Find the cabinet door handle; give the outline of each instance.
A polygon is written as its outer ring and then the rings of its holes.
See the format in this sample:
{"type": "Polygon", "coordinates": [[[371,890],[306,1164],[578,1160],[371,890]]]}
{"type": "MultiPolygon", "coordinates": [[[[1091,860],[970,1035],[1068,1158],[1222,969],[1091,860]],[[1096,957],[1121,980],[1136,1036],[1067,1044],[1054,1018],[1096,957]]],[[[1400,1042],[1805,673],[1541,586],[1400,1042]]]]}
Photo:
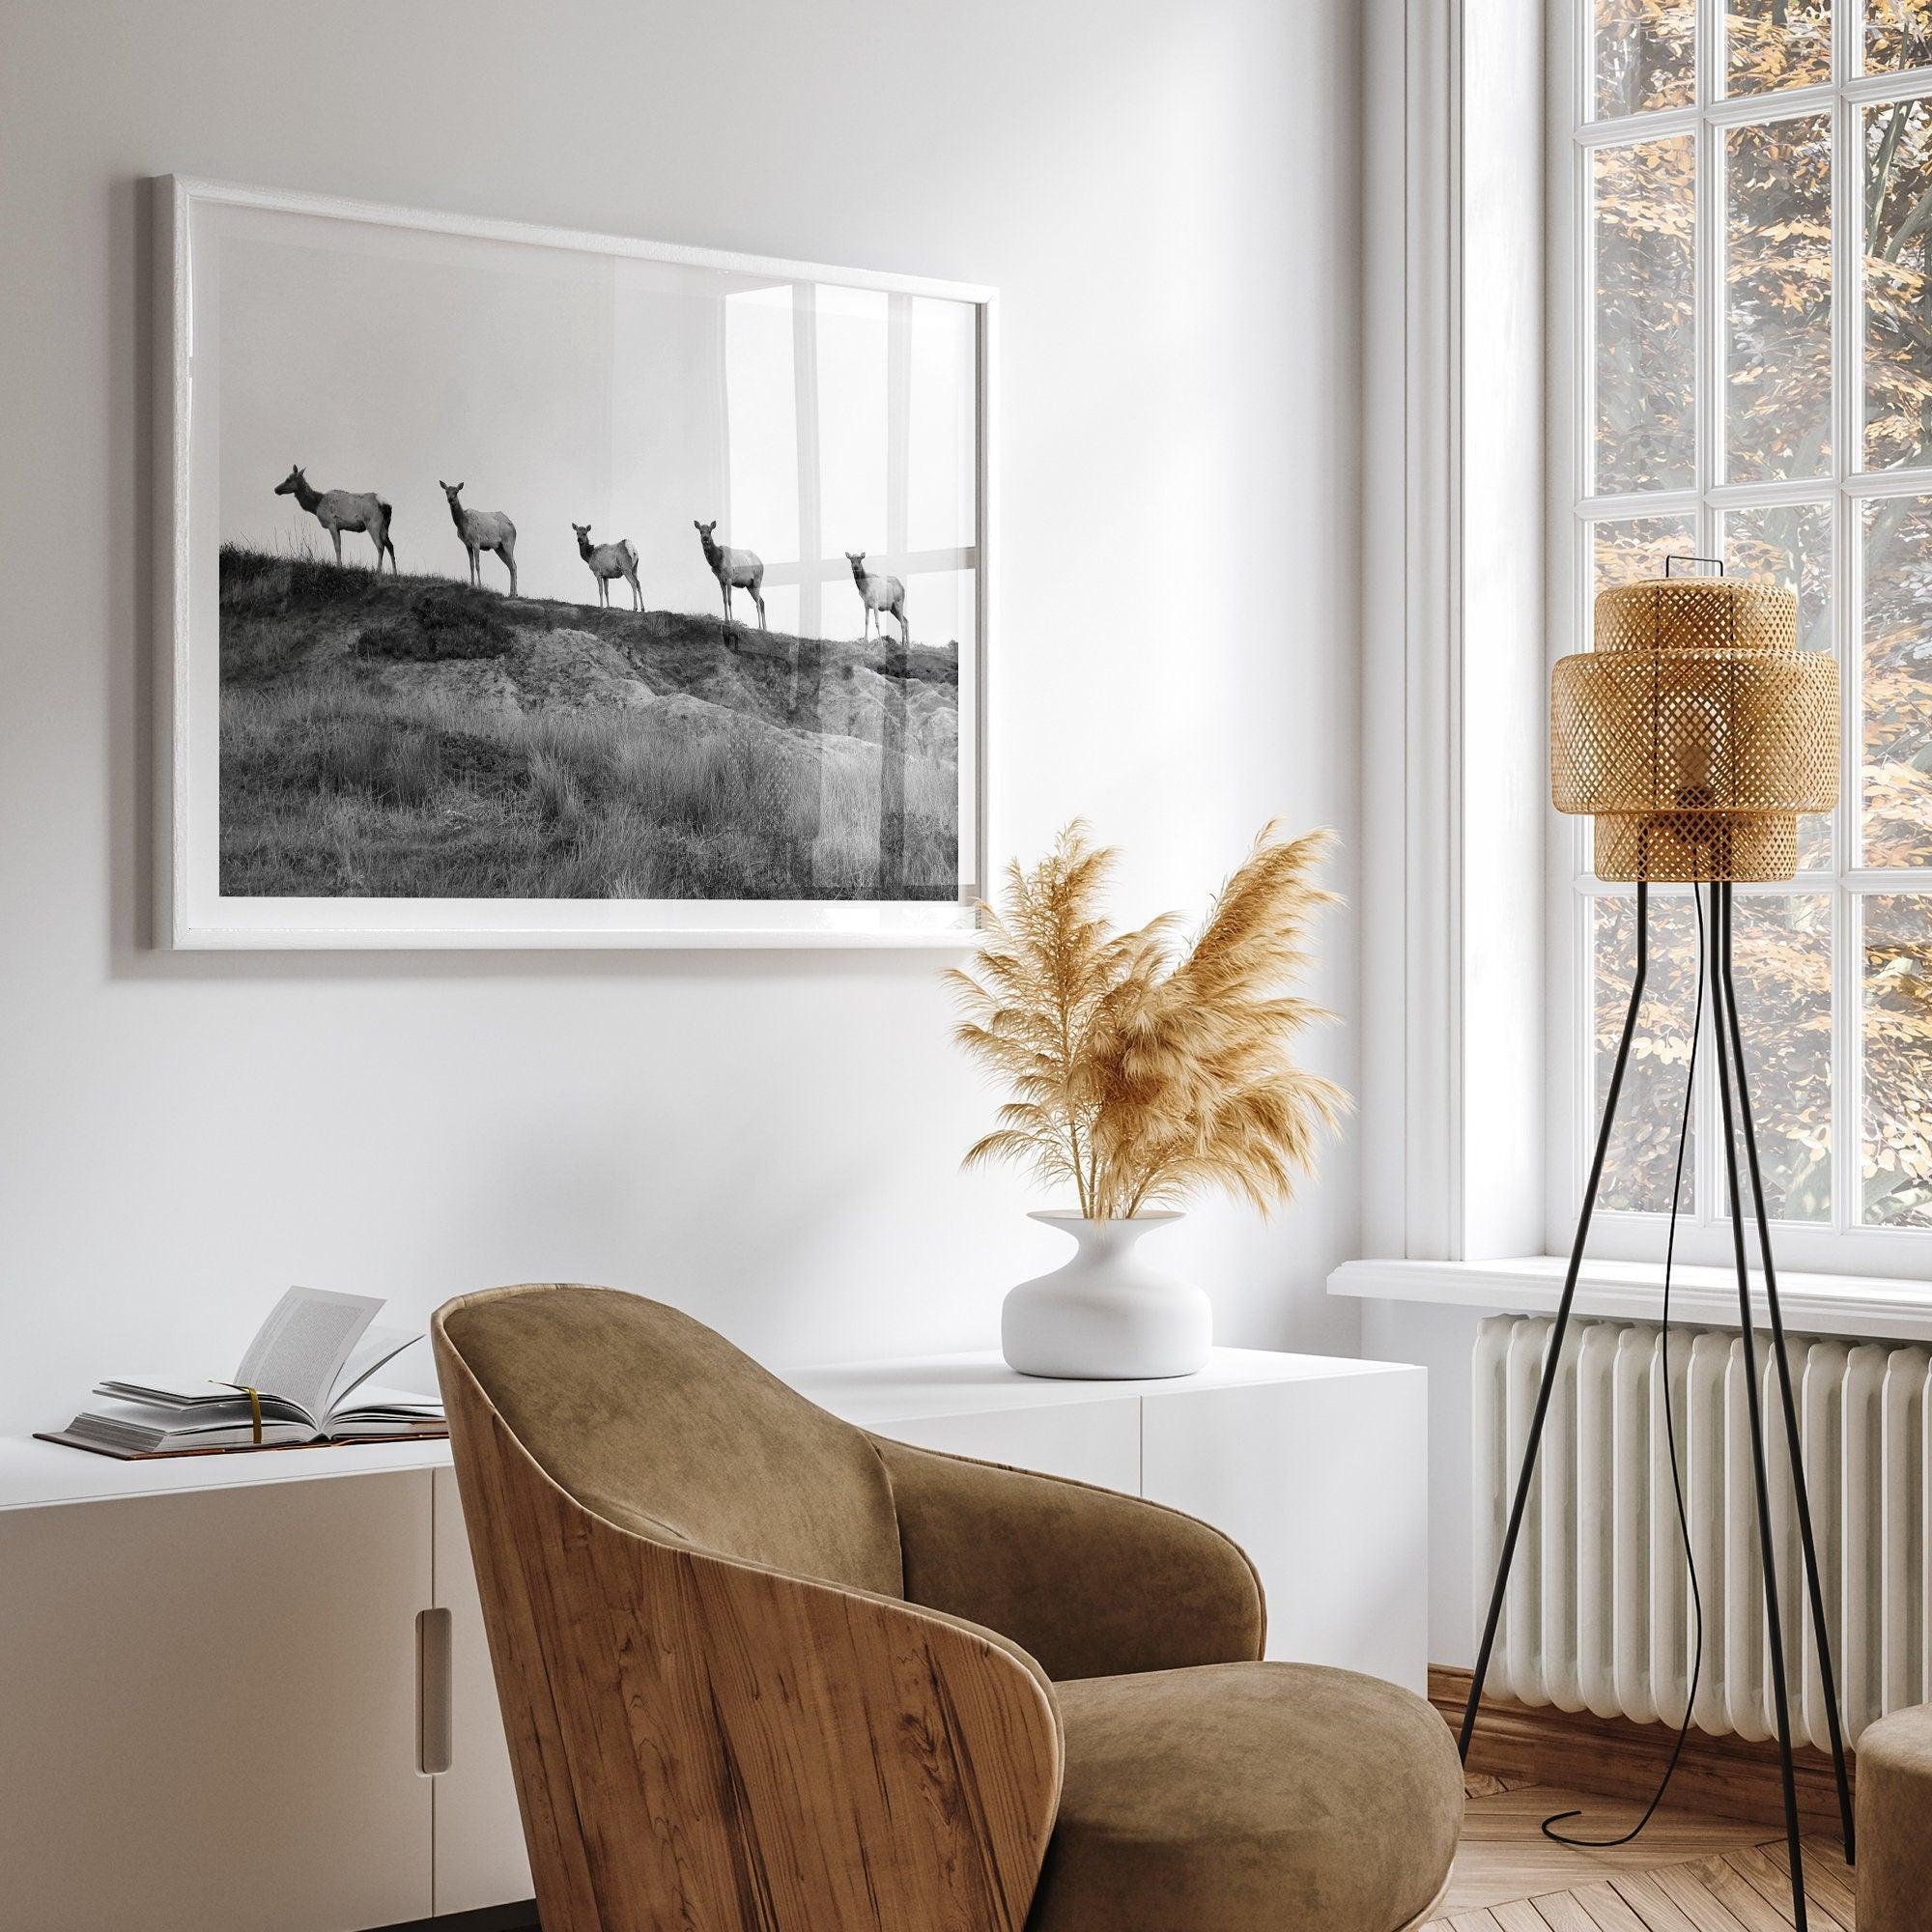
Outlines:
{"type": "Polygon", "coordinates": [[[416,1620],[417,1677],[417,1753],[419,1773],[433,1776],[447,1771],[452,1763],[452,1701],[451,1612],[446,1607],[419,1610],[416,1620]]]}

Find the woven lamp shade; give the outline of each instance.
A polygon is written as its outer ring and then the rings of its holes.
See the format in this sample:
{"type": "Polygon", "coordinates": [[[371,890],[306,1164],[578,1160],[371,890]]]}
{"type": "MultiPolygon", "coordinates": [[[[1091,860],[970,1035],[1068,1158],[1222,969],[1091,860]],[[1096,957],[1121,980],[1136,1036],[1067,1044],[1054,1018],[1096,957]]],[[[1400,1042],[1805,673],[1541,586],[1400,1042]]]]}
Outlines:
{"type": "Polygon", "coordinates": [[[1775,585],[1704,578],[1665,579],[1605,588],[1597,599],[1595,650],[1558,661],[1551,688],[1551,785],[1557,810],[1596,817],[1596,874],[1608,881],[1764,881],[1789,879],[1796,870],[1796,817],[1833,810],[1838,796],[1838,684],[1836,664],[1829,654],[1797,650],[1797,598],[1775,585]]]}

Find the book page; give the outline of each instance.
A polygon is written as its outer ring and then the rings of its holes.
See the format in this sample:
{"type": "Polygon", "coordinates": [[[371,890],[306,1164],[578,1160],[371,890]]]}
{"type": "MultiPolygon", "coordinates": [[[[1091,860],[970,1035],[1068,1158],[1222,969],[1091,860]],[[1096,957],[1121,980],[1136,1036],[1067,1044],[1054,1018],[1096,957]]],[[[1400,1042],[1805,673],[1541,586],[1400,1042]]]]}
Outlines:
{"type": "Polygon", "coordinates": [[[319,1427],[334,1385],[357,1340],[384,1304],[380,1299],[297,1287],[287,1291],[251,1343],[235,1374],[235,1380],[297,1404],[319,1427]]]}
{"type": "Polygon", "coordinates": [[[391,1389],[404,1391],[441,1404],[441,1393],[432,1351],[426,1332],[418,1331],[412,1338],[412,1345],[382,1365],[384,1380],[391,1389]]]}
{"type": "Polygon", "coordinates": [[[386,1367],[415,1344],[426,1341],[424,1334],[404,1329],[371,1326],[357,1342],[331,1388],[328,1400],[330,1413],[335,1412],[354,1398],[371,1376],[386,1367]]]}
{"type": "Polygon", "coordinates": [[[395,1439],[426,1435],[442,1435],[447,1429],[440,1400],[366,1382],[345,1406],[336,1408],[324,1433],[335,1440],[377,1437],[395,1439]]]}
{"type": "MultiPolygon", "coordinates": [[[[239,1394],[233,1384],[206,1384],[195,1392],[183,1392],[155,1384],[116,1378],[97,1384],[94,1393],[113,1400],[137,1403],[149,1408],[187,1418],[209,1410],[229,1410],[239,1403],[246,1407],[246,1394],[239,1394]]],[[[296,1404],[267,1391],[260,1393],[264,1413],[298,1415],[303,1413],[296,1404]]]]}
{"type": "Polygon", "coordinates": [[[199,1406],[225,1405],[237,1400],[235,1388],[228,1383],[169,1378],[107,1378],[96,1386],[94,1393],[185,1409],[199,1406]]]}

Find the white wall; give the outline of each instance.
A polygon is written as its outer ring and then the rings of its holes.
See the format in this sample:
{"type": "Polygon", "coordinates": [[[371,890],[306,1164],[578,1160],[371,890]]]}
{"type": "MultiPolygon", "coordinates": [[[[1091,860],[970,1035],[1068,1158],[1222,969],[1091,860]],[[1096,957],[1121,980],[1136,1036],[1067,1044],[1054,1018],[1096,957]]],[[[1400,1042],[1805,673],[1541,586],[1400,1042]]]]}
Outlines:
{"type": "MultiPolygon", "coordinates": [[[[989,1101],[946,1044],[948,1009],[929,955],[171,956],[149,946],[148,287],[140,178],[167,170],[994,283],[1004,290],[1004,589],[993,663],[994,848],[1032,851],[1075,810],[1129,848],[1122,910],[1197,903],[1269,813],[1342,831],[1339,888],[1357,895],[1358,29],[1352,0],[785,4],[532,6],[515,1],[0,0],[0,282],[8,303],[0,379],[0,1428],[62,1421],[94,1375],[191,1355],[218,1374],[287,1281],[382,1292],[417,1317],[450,1292],[534,1275],[601,1279],[667,1294],[779,1361],[991,1343],[1002,1288],[1054,1257],[1018,1181],[956,1174],[989,1101]]],[[[1350,1350],[1356,1316],[1321,1291],[1328,1267],[1357,1251],[1358,1154],[1341,1144],[1298,1208],[1270,1228],[1214,1207],[1162,1241],[1214,1293],[1226,1340],[1350,1350]]],[[[1355,923],[1328,920],[1314,992],[1344,1016],[1310,1058],[1349,1085],[1357,1075],[1355,923]]]]}

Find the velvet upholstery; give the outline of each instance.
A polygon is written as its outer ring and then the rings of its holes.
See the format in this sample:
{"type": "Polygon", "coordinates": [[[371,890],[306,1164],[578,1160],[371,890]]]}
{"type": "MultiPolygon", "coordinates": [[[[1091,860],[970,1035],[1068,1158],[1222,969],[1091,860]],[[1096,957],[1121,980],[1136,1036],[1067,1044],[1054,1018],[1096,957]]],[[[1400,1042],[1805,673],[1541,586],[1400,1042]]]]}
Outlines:
{"type": "Polygon", "coordinates": [[[1921,1932],[1932,1920],[1932,1704],[1898,1711],[1867,1727],[1858,1740],[1856,1795],[1858,1834],[1857,1922],[1861,1932],[1921,1932]]]}
{"type": "Polygon", "coordinates": [[[1318,1666],[1273,1662],[1085,1680],[1058,1687],[1066,1751],[1061,1806],[1027,1932],[1394,1932],[1435,1901],[1454,1855],[1463,1815],[1461,1764],[1449,1729],[1425,1702],[1380,1680],[1318,1666]]]}
{"type": "Polygon", "coordinates": [[[800,1575],[895,1597],[903,1594],[896,1517],[886,1470],[866,1435],[807,1402],[711,1329],[670,1307],[610,1289],[559,1283],[464,1299],[445,1311],[445,1331],[518,1438],[557,1484],[589,1509],[627,1528],[800,1575]]]}
{"type": "Polygon", "coordinates": [[[1070,1481],[1011,1470],[880,1439],[875,1443],[890,1477],[898,1516],[907,1599],[999,1631],[1028,1650],[1055,1681],[1257,1660],[1265,1629],[1262,1589],[1245,1552],[1217,1530],[1179,1512],[1070,1481]]]}
{"type": "MultiPolygon", "coordinates": [[[[804,1598],[841,1589],[854,1619],[881,1599],[935,1616],[1016,1659],[1045,1690],[1041,1719],[1065,1782],[1043,1786],[1045,1863],[1029,1914],[1024,1890],[1011,1900],[1015,1931],[1092,1932],[1400,1932],[1431,1903],[1447,1875],[1463,1810],[1460,1767],[1447,1728],[1424,1701],[1389,1684],[1331,1669],[1260,1662],[1265,1605],[1251,1563],[1231,1540],[1196,1520],[1134,1497],[877,1439],[817,1408],[699,1323],[667,1307],[610,1290],[553,1283],[470,1296],[444,1306],[434,1322],[443,1373],[470,1377],[523,1454],[581,1507],[635,1538],[758,1566],[804,1598]]],[[[735,1654],[741,1633],[718,1633],[740,1681],[784,1690],[787,1655],[735,1654]]],[[[873,1911],[834,1923],[783,1924],[781,1932],[888,1932],[873,1911]]],[[[867,1840],[865,1862],[896,1858],[891,1827],[867,1840]]],[[[519,1565],[572,1562],[562,1545],[520,1555],[519,1565]]],[[[677,1829],[677,1820],[638,1817],[639,1832],[677,1829]]],[[[576,1642],[596,1642],[594,1620],[574,1625],[576,1642]]],[[[591,1774],[571,1760],[563,1782],[591,1774]]]]}

